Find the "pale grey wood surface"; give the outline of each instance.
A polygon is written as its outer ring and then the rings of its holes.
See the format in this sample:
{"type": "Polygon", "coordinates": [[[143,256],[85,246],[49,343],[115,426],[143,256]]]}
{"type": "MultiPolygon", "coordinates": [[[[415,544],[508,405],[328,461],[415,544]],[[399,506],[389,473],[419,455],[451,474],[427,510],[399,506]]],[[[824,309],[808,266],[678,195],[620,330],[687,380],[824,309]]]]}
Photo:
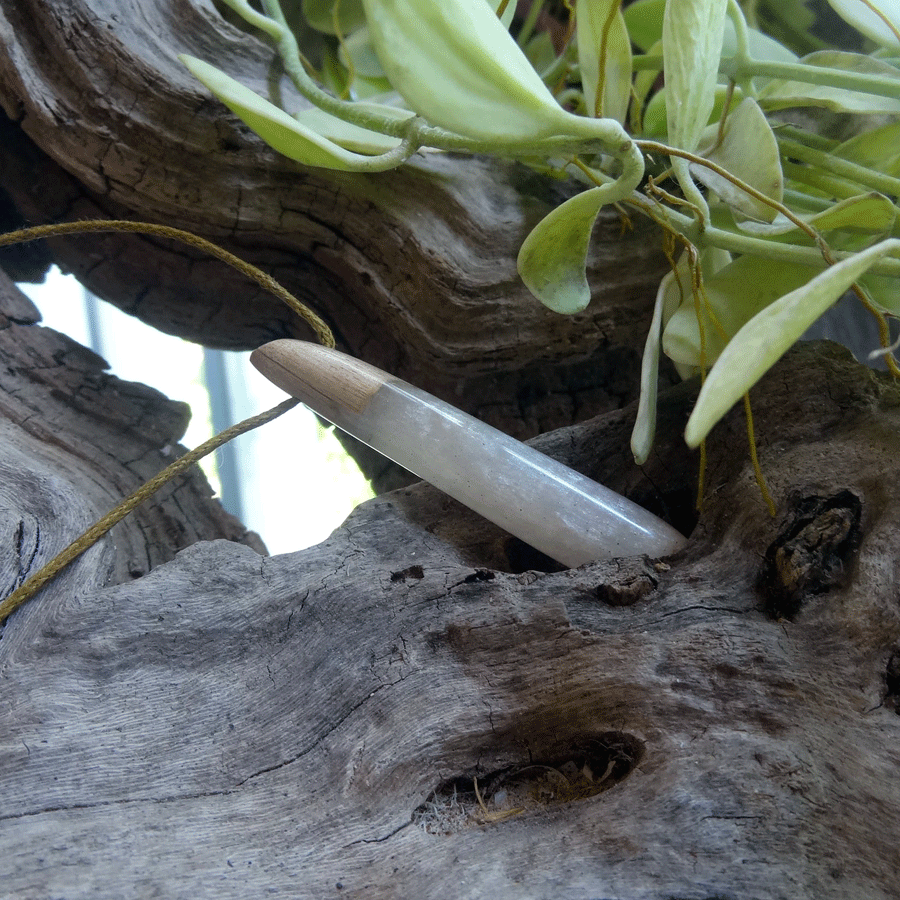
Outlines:
{"type": "MultiPolygon", "coordinates": [[[[559,572],[512,571],[506,538],[424,485],[365,503],[324,545],[270,559],[229,542],[199,543],[135,582],[110,588],[57,586],[9,622],[0,645],[0,878],[16,898],[322,898],[713,898],[892,898],[897,895],[900,729],[889,666],[900,645],[897,557],[898,391],[829,344],[798,348],[753,392],[762,461],[780,511],[777,521],[766,516],[741,444],[742,417],[732,415],[710,443],[709,498],[688,550],[662,565],[632,561],[559,572]],[[800,584],[805,553],[823,552],[821,572],[833,565],[834,587],[820,594],[799,593],[793,619],[772,616],[773,591],[758,591],[764,556],[806,497],[838,497],[844,490],[862,501],[858,548],[831,560],[827,516],[812,520],[781,572],[800,584]],[[570,772],[589,758],[596,770],[609,761],[605,790],[585,799],[559,803],[560,783],[543,765],[570,772]],[[528,808],[520,815],[481,825],[471,783],[474,775],[487,793],[504,788],[528,808]],[[457,801],[438,793],[456,778],[457,801]]],[[[696,476],[677,434],[691,394],[684,388],[663,405],[670,435],[644,473],[621,464],[630,414],[619,413],[542,438],[542,447],[647,502],[657,488],[676,498],[696,476]]]]}

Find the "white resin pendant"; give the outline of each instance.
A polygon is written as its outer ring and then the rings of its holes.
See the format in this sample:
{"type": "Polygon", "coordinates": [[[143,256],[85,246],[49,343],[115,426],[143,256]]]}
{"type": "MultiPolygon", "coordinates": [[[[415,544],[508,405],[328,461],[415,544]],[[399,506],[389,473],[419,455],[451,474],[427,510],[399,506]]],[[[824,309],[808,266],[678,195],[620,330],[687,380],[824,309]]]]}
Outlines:
{"type": "Polygon", "coordinates": [[[264,376],[329,421],[527,543],[570,568],[595,560],[644,554],[657,558],[677,552],[687,541],[682,534],[648,511],[570,468],[427,393],[368,364],[320,345],[282,338],[252,352],[251,361],[264,376]]]}

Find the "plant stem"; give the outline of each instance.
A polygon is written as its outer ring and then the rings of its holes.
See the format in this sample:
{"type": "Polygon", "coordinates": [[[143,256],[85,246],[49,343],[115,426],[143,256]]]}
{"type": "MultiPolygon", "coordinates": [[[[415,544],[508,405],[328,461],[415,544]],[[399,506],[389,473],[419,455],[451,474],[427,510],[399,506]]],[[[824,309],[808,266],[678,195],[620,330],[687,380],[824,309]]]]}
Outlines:
{"type": "Polygon", "coordinates": [[[785,188],[783,198],[783,202],[792,208],[802,210],[811,213],[817,213],[822,212],[828,209],[833,205],[831,201],[822,197],[818,197],[804,192],[785,188]]]}
{"type": "Polygon", "coordinates": [[[859,196],[863,189],[860,185],[847,182],[842,179],[831,176],[814,168],[785,160],[782,160],[782,170],[785,177],[796,183],[808,186],[820,192],[837,200],[848,199],[855,196],[859,196]]]}
{"type": "Polygon", "coordinates": [[[801,143],[805,145],[828,153],[838,146],[839,141],[811,132],[807,131],[790,124],[784,123],[782,124],[773,124],[773,130],[776,134],[801,143]]]}
{"type": "MultiPolygon", "coordinates": [[[[699,236],[696,222],[693,217],[650,203],[641,195],[636,193],[626,202],[664,227],[668,227],[701,249],[710,245],[734,253],[755,255],[762,258],[799,264],[819,269],[823,267],[824,261],[820,250],[816,247],[796,245],[742,234],[710,225],[699,236]]],[[[900,277],[900,259],[886,258],[875,264],[867,274],[900,277]]],[[[832,250],[835,262],[855,255],[853,251],[832,250]]]]}
{"type": "MultiPolygon", "coordinates": [[[[263,0],[263,5],[267,13],[265,31],[275,40],[278,53],[286,73],[298,91],[311,103],[328,113],[352,124],[394,137],[405,138],[408,133],[409,119],[396,119],[377,112],[369,106],[335,98],[316,84],[307,72],[302,62],[298,43],[284,16],[278,0],[263,0]]],[[[260,28],[258,12],[251,20],[248,11],[256,12],[243,0],[224,0],[227,4],[253,24],[260,28]]]]}
{"type": "Polygon", "coordinates": [[[533,34],[535,26],[544,5],[543,0],[532,0],[532,2],[525,20],[522,25],[517,40],[520,47],[524,47],[533,34]]]}
{"type": "Polygon", "coordinates": [[[806,145],[791,139],[783,132],[776,134],[782,155],[818,167],[864,187],[894,197],[900,197],[900,179],[876,171],[827,152],[806,145]]]}
{"type": "Polygon", "coordinates": [[[757,12],[758,0],[744,0],[742,11],[748,25],[753,28],[759,30],[759,24],[757,18],[757,12]]]}
{"type": "Polygon", "coordinates": [[[900,95],[900,73],[895,77],[849,71],[823,66],[752,59],[743,64],[733,57],[723,57],[720,62],[719,73],[738,81],[743,78],[757,76],[780,79],[830,87],[891,98],[896,100],[900,95]]]}
{"type": "MultiPolygon", "coordinates": [[[[742,63],[734,57],[722,57],[718,73],[739,83],[744,79],[757,76],[795,81],[896,99],[900,97],[900,71],[896,78],[799,63],[789,63],[751,59],[742,63]]],[[[644,54],[633,57],[632,66],[634,71],[664,69],[662,54],[644,54]]]]}
{"type": "MultiPolygon", "coordinates": [[[[749,39],[746,20],[737,0],[729,0],[728,4],[727,13],[734,27],[736,39],[735,58],[744,69],[752,60],[749,47],[749,39]]],[[[739,85],[745,97],[752,97],[756,94],[751,77],[746,76],[740,79],[733,79],[731,83],[739,85]]]]}

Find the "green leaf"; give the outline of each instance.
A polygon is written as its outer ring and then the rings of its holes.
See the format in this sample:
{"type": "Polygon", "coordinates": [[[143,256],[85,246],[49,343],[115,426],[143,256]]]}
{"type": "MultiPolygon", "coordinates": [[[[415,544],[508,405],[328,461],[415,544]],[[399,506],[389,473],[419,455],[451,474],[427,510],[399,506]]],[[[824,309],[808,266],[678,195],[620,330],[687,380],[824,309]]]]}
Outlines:
{"type": "Polygon", "coordinates": [[[308,24],[314,29],[326,34],[333,35],[337,33],[335,27],[334,7],[338,5],[337,22],[341,35],[346,36],[365,24],[365,14],[363,9],[362,0],[302,0],[302,13],[308,24]]]}
{"type": "Polygon", "coordinates": [[[579,193],[555,209],[541,220],[524,241],[518,255],[517,266],[521,278],[532,293],[548,308],[562,314],[573,314],[583,311],[589,304],[591,297],[586,275],[586,263],[592,228],[601,208],[605,205],[622,199],[630,190],[624,190],[618,181],[579,193]]]}
{"type": "Polygon", "coordinates": [[[662,338],[663,351],[679,366],[696,368],[713,365],[727,344],[746,322],[782,295],[807,283],[813,270],[806,266],[748,256],[742,256],[711,274],[704,273],[705,302],[701,296],[699,305],[689,296],[669,319],[662,338]],[[701,351],[700,326],[697,316],[698,305],[705,339],[705,355],[701,351]]]}
{"type": "Polygon", "coordinates": [[[897,34],[900,29],[900,2],[896,0],[875,0],[872,4],[890,23],[891,27],[872,9],[859,0],[828,0],[831,7],[847,22],[875,42],[885,47],[896,49],[900,46],[900,39],[897,34]]]}
{"type": "MultiPolygon", "coordinates": [[[[682,306],[693,308],[693,286],[688,254],[683,252],[675,268],[664,276],[658,288],[651,325],[646,341],[642,363],[640,396],[638,410],[631,440],[631,448],[637,464],[643,464],[649,456],[655,434],[658,375],[658,365],[663,333],[668,323],[682,306]]],[[[731,258],[729,252],[711,247],[703,250],[699,260],[704,280],[728,264],[731,258]]],[[[698,370],[695,364],[682,365],[676,362],[676,367],[683,378],[691,377],[698,370]]]]}
{"type": "MultiPolygon", "coordinates": [[[[879,60],[860,54],[834,50],[826,50],[813,52],[799,61],[804,65],[825,70],[835,70],[834,80],[839,81],[839,73],[846,72],[877,76],[897,83],[896,97],[875,95],[822,84],[776,79],[770,81],[760,93],[757,100],[765,110],[774,110],[796,107],[814,107],[825,108],[836,112],[864,114],[891,114],[900,113],[900,72],[893,66],[879,60]]],[[[827,72],[823,72],[823,77],[827,78],[827,72]]]]}
{"type": "MultiPolygon", "coordinates": [[[[845,199],[820,212],[798,216],[802,220],[820,232],[842,229],[863,232],[871,234],[885,234],[891,231],[896,219],[897,209],[887,197],[877,192],[870,192],[845,199]]],[[[741,230],[763,236],[772,236],[784,234],[797,230],[797,225],[779,212],[771,224],[751,221],[743,221],[739,223],[741,230]]]]}
{"type": "Polygon", "coordinates": [[[489,0],[363,0],[371,39],[391,84],[412,109],[432,124],[464,136],[499,143],[533,140],[567,133],[566,120],[575,118],[561,108],[497,16],[489,0]]]}
{"type": "Polygon", "coordinates": [[[889,315],[900,316],[900,284],[896,277],[886,276],[870,275],[862,279],[860,283],[866,289],[870,298],[878,308],[889,315]]]}
{"type": "Polygon", "coordinates": [[[689,446],[696,447],[722,417],[802,335],[805,330],[878,261],[889,255],[900,253],[900,240],[889,239],[838,263],[813,278],[805,285],[776,300],[747,322],[730,341],[706,379],[686,428],[685,438],[689,446]]]}
{"type": "Polygon", "coordinates": [[[553,39],[549,31],[540,31],[530,38],[523,48],[524,54],[536,71],[543,72],[557,61],[557,51],[553,44],[553,39]]]}
{"type": "Polygon", "coordinates": [[[900,121],[894,121],[859,134],[835,147],[831,152],[835,155],[875,171],[894,177],[900,177],[900,121]]]}
{"type": "Polygon", "coordinates": [[[820,231],[827,231],[841,229],[880,234],[890,232],[896,220],[897,208],[886,196],[876,192],[870,192],[838,202],[828,209],[807,218],[808,223],[820,231]]]}
{"type": "Polygon", "coordinates": [[[338,54],[329,47],[323,47],[320,74],[322,87],[332,94],[341,97],[348,97],[352,94],[354,103],[365,100],[382,102],[382,98],[391,97],[383,103],[400,107],[403,102],[384,75],[379,78],[370,78],[361,76],[358,71],[353,73],[352,85],[349,80],[350,73],[344,64],[338,58],[338,54]]]}
{"type": "Polygon", "coordinates": [[[636,464],[643,465],[648,458],[654,441],[657,412],[658,378],[660,343],[665,295],[666,279],[671,278],[673,273],[668,273],[661,282],[659,286],[650,327],[646,340],[642,361],[639,404],[630,444],[636,464]]]}
{"type": "Polygon", "coordinates": [[[482,143],[500,153],[525,150],[546,139],[572,138],[573,142],[593,141],[597,149],[616,157],[622,164],[621,180],[628,183],[629,191],[638,185],[643,173],[643,158],[621,125],[611,118],[595,119],[575,115],[563,110],[502,23],[489,0],[364,0],[371,39],[391,84],[412,110],[431,124],[482,143]]]}
{"type": "Polygon", "coordinates": [[[315,132],[213,66],[193,57],[181,54],[180,59],[187,67],[209,90],[276,151],[305,165],[345,171],[359,170],[371,164],[372,158],[353,153],[315,132]]]}
{"type": "MultiPolygon", "coordinates": [[[[775,136],[763,112],[752,98],[745,98],[727,117],[721,143],[702,155],[764,195],[780,203],[783,197],[784,186],[779,149],[775,136]]],[[[694,178],[712,190],[739,216],[772,223],[778,211],[752,196],[717,173],[699,164],[691,164],[690,170],[694,178]]]]}
{"type": "Polygon", "coordinates": [[[667,95],[668,143],[691,152],[696,148],[713,108],[720,56],[722,47],[727,0],[667,0],[663,24],[663,50],[667,95]]]}
{"type": "MultiPolygon", "coordinates": [[[[398,146],[401,140],[350,123],[331,115],[316,107],[311,107],[295,114],[293,118],[302,126],[345,149],[361,154],[372,155],[386,152],[398,146]]],[[[398,109],[396,119],[412,117],[411,112],[398,109]]],[[[361,103],[360,107],[365,107],[369,104],[361,103]]],[[[386,108],[378,107],[379,111],[386,108]]]]}
{"type": "Polygon", "coordinates": [[[620,8],[620,0],[576,0],[576,10],[578,59],[588,116],[612,118],[620,122],[624,122],[630,100],[632,56],[628,32],[620,8]],[[604,30],[606,30],[606,40],[604,45],[604,30]]]}
{"type": "MultiPolygon", "coordinates": [[[[666,0],[636,0],[624,9],[623,14],[632,43],[642,52],[650,54],[657,53],[653,46],[662,39],[664,13],[666,0]]],[[[748,28],[748,43],[751,57],[756,60],[769,60],[783,62],[792,62],[797,59],[796,54],[771,37],[753,28],[748,28]]],[[[734,24],[726,17],[723,36],[722,57],[733,57],[736,51],[736,39],[734,24]]]]}
{"type": "Polygon", "coordinates": [[[636,0],[624,9],[623,13],[628,32],[632,42],[638,49],[645,53],[650,52],[654,45],[662,39],[663,23],[666,0],[636,0]]]}
{"type": "Polygon", "coordinates": [[[342,64],[357,77],[376,79],[385,77],[377,55],[371,43],[368,30],[365,26],[356,30],[345,39],[340,46],[338,55],[342,64]]]}
{"type": "Polygon", "coordinates": [[[631,439],[631,449],[637,464],[642,465],[649,456],[655,436],[658,384],[658,370],[663,328],[685,298],[685,291],[689,292],[691,279],[686,254],[682,254],[675,270],[667,273],[662,279],[658,288],[650,327],[646,340],[642,361],[639,404],[631,439]]]}

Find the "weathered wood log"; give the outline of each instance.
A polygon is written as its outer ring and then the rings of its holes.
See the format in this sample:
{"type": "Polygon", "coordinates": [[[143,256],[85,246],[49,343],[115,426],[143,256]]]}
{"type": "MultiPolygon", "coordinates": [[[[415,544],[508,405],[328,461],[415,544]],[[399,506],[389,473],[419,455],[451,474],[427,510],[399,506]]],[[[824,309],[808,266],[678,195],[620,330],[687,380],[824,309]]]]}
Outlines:
{"type": "MultiPolygon", "coordinates": [[[[711,439],[707,501],[698,523],[690,510],[696,463],[678,438],[693,391],[685,385],[662,399],[662,442],[642,471],[628,459],[631,410],[541,437],[539,445],[692,531],[689,549],[666,562],[632,558],[563,572],[425,485],[372,500],[320,547],[270,560],[235,542],[197,543],[166,563],[174,551],[202,537],[249,537],[208,503],[200,481],[177,488],[87,555],[6,624],[0,648],[0,886],[14,898],[191,897],[521,898],[891,898],[896,897],[900,670],[897,552],[898,388],[828,347],[796,349],[753,391],[762,463],[779,506],[779,520],[768,520],[744,455],[741,417],[732,413],[711,439]]],[[[225,24],[207,1],[0,0],[0,102],[11,120],[0,143],[0,182],[9,199],[2,221],[127,216],[184,225],[260,263],[328,316],[345,347],[523,436],[618,406],[635,389],[634,367],[660,265],[645,234],[620,244],[616,219],[602,220],[591,278],[616,294],[576,319],[555,318],[530,300],[515,279],[513,261],[521,236],[562,191],[514,166],[425,154],[404,171],[374,178],[314,174],[275,157],[186,77],[173,54],[193,51],[264,91],[272,51],[225,24]]],[[[183,427],[183,411],[146,389],[109,379],[91,354],[33,326],[34,310],[15,297],[0,318],[0,490],[4,498],[0,597],[164,461],[183,427]]],[[[52,253],[105,297],[166,329],[218,345],[251,346],[293,330],[281,308],[182,248],[94,237],[55,243],[52,253]]],[[[13,259],[20,274],[35,274],[47,261],[39,252],[13,259]]]]}
{"type": "MultiPolygon", "coordinates": [[[[552,314],[531,297],[516,275],[515,258],[523,238],[540,217],[572,189],[511,163],[426,153],[396,172],[367,176],[306,170],[272,152],[193,79],[175,57],[185,51],[213,62],[266,95],[273,53],[265,43],[227,23],[209,0],[3,0],[0,4],[0,103],[9,118],[0,143],[0,184],[20,216],[33,223],[92,217],[127,217],[178,225],[210,238],[266,269],[330,321],[343,348],[421,386],[515,435],[526,437],[621,406],[635,397],[640,348],[649,320],[652,294],[665,267],[657,234],[636,218],[636,233],[626,235],[615,211],[600,217],[589,275],[598,297],[588,311],[574,318],[552,314]]],[[[249,348],[301,329],[281,306],[238,275],[188,249],[151,239],[110,235],[55,240],[52,255],[97,294],[165,331],[212,345],[249,348]]],[[[303,105],[283,83],[287,103],[303,105]]]]}
{"type": "MultiPolygon", "coordinates": [[[[742,417],[735,411],[713,432],[705,507],[684,553],[662,562],[631,559],[548,572],[523,548],[424,484],[369,501],[321,546],[271,559],[226,542],[196,544],[136,582],[103,588],[86,565],[12,617],[0,643],[0,854],[5,892],[18,898],[248,898],[276,892],[296,898],[674,898],[829,900],[895,898],[900,810],[898,542],[900,392],[894,383],[857,365],[839,347],[798,346],[753,391],[761,461],[780,512],[769,520],[744,453],[742,417]]],[[[644,503],[654,502],[688,527],[696,462],[679,441],[693,387],[687,384],[662,399],[663,440],[644,471],[627,463],[631,409],[542,437],[539,446],[644,503]]]]}
{"type": "MultiPolygon", "coordinates": [[[[186,404],[171,401],[153,389],[109,376],[103,360],[63,335],[35,324],[40,318],[37,308],[0,273],[0,494],[0,536],[0,595],[4,596],[99,518],[185,450],[178,444],[191,414],[186,404]]],[[[198,469],[168,487],[113,530],[105,542],[90,552],[90,560],[82,563],[84,584],[101,585],[136,578],[197,540],[222,538],[244,542],[262,552],[262,542],[212,499],[212,492],[202,473],[198,469]]]]}

